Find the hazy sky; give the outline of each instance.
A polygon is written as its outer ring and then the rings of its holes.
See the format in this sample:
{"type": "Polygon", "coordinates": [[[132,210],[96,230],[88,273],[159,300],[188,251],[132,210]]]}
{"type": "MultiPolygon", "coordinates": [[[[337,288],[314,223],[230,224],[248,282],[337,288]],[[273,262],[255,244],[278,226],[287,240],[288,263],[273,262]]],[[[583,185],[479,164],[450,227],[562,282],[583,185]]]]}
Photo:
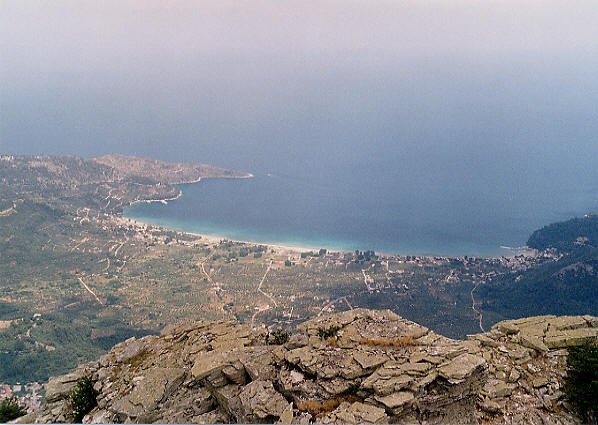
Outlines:
{"type": "MultiPolygon", "coordinates": [[[[365,142],[376,153],[391,143],[409,145],[454,143],[454,138],[437,136],[459,132],[477,139],[500,128],[508,135],[518,129],[515,114],[528,122],[554,127],[554,116],[567,112],[583,122],[596,118],[598,47],[598,3],[594,0],[475,0],[211,1],[62,1],[0,0],[0,149],[12,152],[68,152],[92,155],[114,150],[149,155],[167,146],[166,157],[182,160],[191,145],[201,150],[204,158],[222,164],[232,159],[238,167],[240,158],[257,158],[272,147],[293,156],[296,143],[303,142],[311,152],[324,144],[332,150],[353,142],[359,152],[365,142]],[[463,125],[465,116],[478,123],[476,129],[463,125]]],[[[571,143],[589,144],[582,136],[571,139],[571,143]]]]}

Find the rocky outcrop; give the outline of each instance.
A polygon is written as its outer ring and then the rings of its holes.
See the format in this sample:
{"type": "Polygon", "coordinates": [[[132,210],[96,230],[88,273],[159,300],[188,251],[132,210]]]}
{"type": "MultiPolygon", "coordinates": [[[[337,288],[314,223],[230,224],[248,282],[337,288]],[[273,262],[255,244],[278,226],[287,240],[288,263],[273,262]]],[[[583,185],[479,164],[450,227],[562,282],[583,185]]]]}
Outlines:
{"type": "Polygon", "coordinates": [[[252,328],[232,322],[197,322],[167,327],[160,335],[125,341],[95,362],[84,365],[71,374],[51,380],[47,389],[47,403],[34,419],[38,423],[68,421],[67,395],[79,376],[93,376],[98,393],[98,406],[83,419],[85,423],[127,422],[131,423],[220,423],[224,422],[267,423],[576,423],[561,392],[567,348],[598,337],[598,318],[587,316],[565,317],[545,316],[500,322],[489,332],[470,336],[466,341],[453,340],[434,333],[389,311],[355,310],[313,319],[303,324],[284,346],[266,345],[266,327],[252,328]]]}

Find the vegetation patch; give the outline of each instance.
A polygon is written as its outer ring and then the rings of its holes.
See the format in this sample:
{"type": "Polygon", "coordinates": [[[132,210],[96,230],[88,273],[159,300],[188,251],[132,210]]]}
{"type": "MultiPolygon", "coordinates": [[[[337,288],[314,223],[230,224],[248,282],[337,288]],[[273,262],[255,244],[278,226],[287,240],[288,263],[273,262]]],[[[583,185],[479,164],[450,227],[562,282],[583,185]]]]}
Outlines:
{"type": "Polygon", "coordinates": [[[266,343],[270,345],[282,345],[289,341],[290,335],[290,333],[280,328],[270,333],[266,336],[266,343]]]}
{"type": "Polygon", "coordinates": [[[92,410],[97,404],[97,398],[98,392],[93,387],[95,382],[89,377],[82,377],[76,381],[75,388],[69,393],[69,402],[71,410],[71,416],[74,423],[81,423],[84,416],[92,410]]]}
{"type": "Polygon", "coordinates": [[[329,338],[336,336],[337,332],[341,329],[341,326],[337,325],[331,325],[331,326],[327,328],[323,328],[323,327],[318,328],[318,334],[320,338],[328,339],[329,338]]]}
{"type": "Polygon", "coordinates": [[[16,396],[4,399],[0,403],[0,423],[6,423],[19,417],[23,416],[27,413],[25,407],[18,404],[16,396]]]}
{"type": "Polygon", "coordinates": [[[565,391],[569,399],[576,409],[583,423],[589,423],[596,424],[598,421],[598,345],[587,342],[583,346],[569,348],[567,363],[568,368],[565,380],[565,391]]]}

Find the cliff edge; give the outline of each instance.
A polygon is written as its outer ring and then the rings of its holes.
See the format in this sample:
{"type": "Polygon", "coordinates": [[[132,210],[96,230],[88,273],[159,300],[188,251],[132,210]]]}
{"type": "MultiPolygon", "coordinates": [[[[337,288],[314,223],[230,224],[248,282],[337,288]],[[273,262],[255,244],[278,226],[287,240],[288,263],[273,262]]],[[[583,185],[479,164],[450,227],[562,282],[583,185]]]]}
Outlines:
{"type": "Polygon", "coordinates": [[[465,341],[451,340],[388,311],[354,310],[316,318],[302,324],[284,345],[269,345],[266,327],[253,328],[233,322],[198,322],[168,326],[160,335],[128,340],[116,346],[97,361],[82,365],[71,374],[51,379],[47,387],[46,402],[42,410],[21,418],[22,422],[48,423],[69,421],[68,394],[81,376],[91,376],[96,382],[98,406],[83,419],[83,423],[227,423],[490,423],[571,424],[577,422],[562,392],[568,347],[598,338],[598,318],[590,316],[543,316],[500,322],[487,333],[472,335],[465,341]]]}

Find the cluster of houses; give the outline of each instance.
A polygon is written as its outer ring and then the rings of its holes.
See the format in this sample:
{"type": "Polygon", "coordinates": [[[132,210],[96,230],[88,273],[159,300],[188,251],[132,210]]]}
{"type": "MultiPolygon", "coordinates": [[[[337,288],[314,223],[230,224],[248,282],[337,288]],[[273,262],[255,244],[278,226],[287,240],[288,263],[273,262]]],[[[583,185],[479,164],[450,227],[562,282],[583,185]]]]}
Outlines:
{"type": "Polygon", "coordinates": [[[21,384],[14,384],[12,385],[4,383],[0,383],[0,400],[13,397],[14,396],[18,399],[19,405],[26,407],[28,412],[34,411],[40,408],[43,400],[43,385],[37,382],[31,382],[33,383],[21,384]]]}

